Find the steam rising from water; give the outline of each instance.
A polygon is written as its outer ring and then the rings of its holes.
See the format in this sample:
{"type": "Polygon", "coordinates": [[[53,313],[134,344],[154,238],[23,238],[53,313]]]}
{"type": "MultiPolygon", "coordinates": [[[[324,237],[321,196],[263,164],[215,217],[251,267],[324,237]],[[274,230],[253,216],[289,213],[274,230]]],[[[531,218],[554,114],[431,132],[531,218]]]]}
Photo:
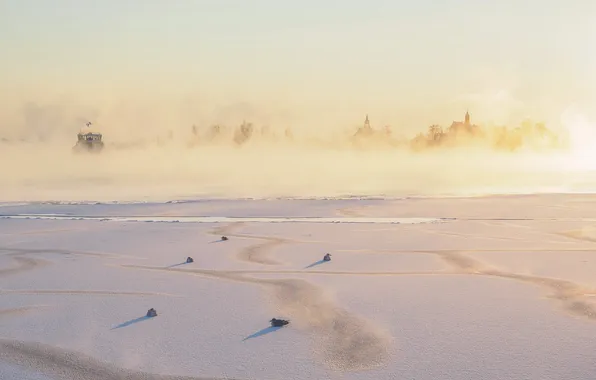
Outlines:
{"type": "Polygon", "coordinates": [[[230,147],[197,147],[192,149],[171,146],[124,150],[107,150],[97,155],[75,155],[71,153],[71,145],[20,144],[3,147],[0,153],[0,197],[3,201],[20,200],[91,200],[96,201],[154,199],[180,199],[186,197],[297,197],[363,195],[381,195],[385,196],[500,193],[521,192],[588,190],[594,178],[582,173],[560,173],[553,164],[562,158],[524,154],[501,154],[464,149],[442,150],[434,153],[416,154],[400,150],[357,151],[353,150],[328,150],[268,143],[238,148],[230,147]]]}
{"type": "Polygon", "coordinates": [[[498,152],[475,146],[429,150],[419,153],[374,142],[368,149],[356,149],[332,139],[325,144],[311,140],[294,142],[256,137],[241,145],[231,142],[189,146],[187,138],[174,139],[164,144],[147,144],[134,147],[118,145],[111,138],[111,134],[103,134],[106,147],[101,154],[73,154],[71,149],[76,141],[76,136],[39,142],[0,143],[0,201],[88,200],[92,201],[137,200],[165,200],[204,197],[322,197],[349,196],[475,195],[504,193],[595,191],[596,187],[596,162],[576,153],[590,151],[583,136],[593,134],[589,122],[566,115],[563,121],[569,131],[575,153],[556,151],[539,153],[523,152],[498,152]]]}

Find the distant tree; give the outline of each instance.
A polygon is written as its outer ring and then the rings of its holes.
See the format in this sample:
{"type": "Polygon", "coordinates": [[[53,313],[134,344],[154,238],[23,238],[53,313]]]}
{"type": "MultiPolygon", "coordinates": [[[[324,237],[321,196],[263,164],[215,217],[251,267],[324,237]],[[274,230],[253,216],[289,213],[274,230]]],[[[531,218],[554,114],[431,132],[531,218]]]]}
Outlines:
{"type": "Polygon", "coordinates": [[[443,131],[441,127],[438,125],[434,124],[430,126],[428,130],[428,134],[429,140],[434,141],[440,141],[443,135],[443,131]]]}

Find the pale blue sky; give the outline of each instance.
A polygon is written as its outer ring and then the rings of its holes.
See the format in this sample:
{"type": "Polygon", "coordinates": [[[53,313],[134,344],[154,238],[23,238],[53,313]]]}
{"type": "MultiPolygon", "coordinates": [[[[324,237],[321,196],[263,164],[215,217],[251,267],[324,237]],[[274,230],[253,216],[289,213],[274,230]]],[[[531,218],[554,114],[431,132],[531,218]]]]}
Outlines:
{"type": "Polygon", "coordinates": [[[367,112],[386,123],[423,126],[431,122],[447,123],[460,115],[466,106],[481,119],[498,121],[525,116],[551,119],[575,102],[583,108],[594,108],[596,53],[596,1],[584,0],[435,0],[402,1],[364,0],[324,1],[250,0],[0,0],[0,85],[7,90],[3,114],[27,101],[46,102],[71,96],[87,106],[101,108],[110,102],[140,102],[143,97],[158,103],[160,98],[179,99],[190,94],[222,105],[245,101],[263,110],[276,108],[295,114],[319,112],[329,119],[350,120],[367,112]]]}

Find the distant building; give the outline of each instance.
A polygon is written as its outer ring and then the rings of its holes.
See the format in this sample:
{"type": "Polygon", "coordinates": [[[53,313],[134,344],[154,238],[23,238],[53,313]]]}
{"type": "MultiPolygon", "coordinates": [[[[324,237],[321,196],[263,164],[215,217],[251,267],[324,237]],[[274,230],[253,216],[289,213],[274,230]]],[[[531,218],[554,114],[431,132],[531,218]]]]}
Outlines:
{"type": "Polygon", "coordinates": [[[363,128],[367,130],[372,130],[372,127],[371,129],[369,118],[367,113],[365,120],[364,125],[364,127],[363,128]]]}
{"type": "Polygon", "coordinates": [[[102,134],[98,132],[94,132],[91,128],[92,123],[90,122],[86,123],[87,128],[81,129],[77,136],[77,142],[73,149],[75,151],[100,151],[104,148],[104,144],[102,140],[102,134]]]}
{"type": "Polygon", "coordinates": [[[466,134],[475,135],[480,132],[480,127],[471,123],[469,111],[466,111],[465,117],[463,122],[459,121],[453,121],[451,125],[448,129],[448,134],[466,134]]]}
{"type": "Polygon", "coordinates": [[[374,132],[370,124],[369,118],[367,113],[364,123],[364,125],[358,129],[354,135],[354,137],[365,136],[369,136],[373,134],[374,132]]]}

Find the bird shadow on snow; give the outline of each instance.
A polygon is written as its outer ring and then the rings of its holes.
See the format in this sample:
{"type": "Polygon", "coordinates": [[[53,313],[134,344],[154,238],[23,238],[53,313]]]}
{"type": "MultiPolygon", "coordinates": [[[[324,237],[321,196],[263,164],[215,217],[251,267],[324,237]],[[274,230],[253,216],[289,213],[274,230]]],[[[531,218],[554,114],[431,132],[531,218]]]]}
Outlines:
{"type": "Polygon", "coordinates": [[[272,326],[265,328],[243,339],[243,341],[244,341],[262,336],[276,331],[282,328],[283,326],[276,327],[272,326]]]}
{"type": "Polygon", "coordinates": [[[152,318],[153,317],[146,316],[142,316],[122,323],[119,325],[112,328],[111,330],[113,330],[129,326],[133,324],[147,320],[152,318]]]}
{"type": "Polygon", "coordinates": [[[208,243],[210,244],[217,243],[225,241],[222,239],[218,239],[220,240],[215,240],[208,243]]]}
{"type": "Polygon", "coordinates": [[[326,261],[322,259],[309,265],[304,268],[304,269],[308,269],[322,264],[327,262],[326,261]]]}

